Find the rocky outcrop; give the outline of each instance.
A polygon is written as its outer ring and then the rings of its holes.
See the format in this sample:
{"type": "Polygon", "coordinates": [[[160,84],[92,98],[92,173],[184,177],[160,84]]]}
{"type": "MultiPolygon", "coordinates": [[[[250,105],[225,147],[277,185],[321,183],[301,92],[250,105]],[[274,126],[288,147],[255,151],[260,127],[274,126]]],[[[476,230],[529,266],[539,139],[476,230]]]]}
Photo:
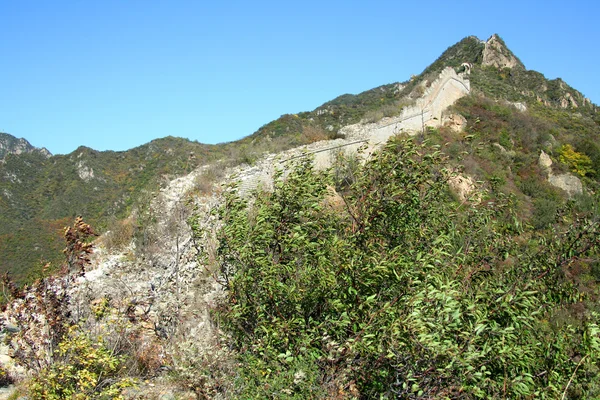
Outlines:
{"type": "Polygon", "coordinates": [[[521,102],[516,102],[512,103],[509,103],[513,106],[518,110],[522,112],[526,112],[527,111],[527,107],[525,103],[521,102]]]}
{"type": "Polygon", "coordinates": [[[513,150],[508,150],[498,142],[494,142],[493,145],[493,146],[499,150],[501,154],[509,159],[514,159],[515,155],[516,157],[516,152],[513,150]]]}
{"type": "Polygon", "coordinates": [[[482,65],[487,66],[492,66],[498,68],[516,68],[514,67],[524,68],[524,66],[521,62],[506,46],[502,39],[496,34],[494,34],[486,41],[483,53],[483,58],[482,65]]]}
{"type": "Polygon", "coordinates": [[[94,178],[94,172],[92,168],[86,165],[83,161],[79,161],[77,165],[77,171],[78,175],[83,181],[88,182],[94,178]]]}
{"type": "Polygon", "coordinates": [[[552,171],[552,161],[548,154],[546,154],[542,149],[538,160],[538,164],[543,173],[545,173],[550,184],[566,192],[570,198],[583,192],[583,187],[580,179],[573,175],[568,173],[554,175],[552,171]]]}
{"type": "Polygon", "coordinates": [[[472,178],[458,174],[457,175],[450,177],[448,181],[450,188],[456,195],[461,202],[465,202],[469,200],[471,195],[475,189],[475,184],[472,178]]]}
{"type": "Polygon", "coordinates": [[[572,95],[568,92],[566,92],[564,96],[561,98],[560,102],[560,106],[563,108],[578,108],[579,106],[572,95]]]}
{"type": "Polygon", "coordinates": [[[466,128],[467,122],[466,118],[459,114],[450,114],[448,115],[444,115],[442,119],[442,125],[448,128],[454,132],[462,132],[466,128]]]}
{"type": "Polygon", "coordinates": [[[539,157],[538,161],[538,165],[539,165],[541,170],[548,176],[552,174],[552,169],[551,167],[553,162],[552,161],[549,155],[542,150],[539,157]]]}
{"type": "Polygon", "coordinates": [[[558,188],[566,192],[569,197],[572,197],[583,192],[582,184],[580,179],[575,176],[571,174],[565,173],[567,174],[551,175],[548,178],[549,183],[558,188]]]}

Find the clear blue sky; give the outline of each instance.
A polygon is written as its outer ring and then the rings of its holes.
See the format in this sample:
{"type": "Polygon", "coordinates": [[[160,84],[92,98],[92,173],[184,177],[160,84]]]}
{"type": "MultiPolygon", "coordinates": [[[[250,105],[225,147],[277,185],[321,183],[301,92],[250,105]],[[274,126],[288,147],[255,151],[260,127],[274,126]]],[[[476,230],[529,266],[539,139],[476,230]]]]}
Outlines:
{"type": "Polygon", "coordinates": [[[66,154],[83,145],[99,150],[125,150],[171,134],[208,144],[235,140],[253,133],[256,129],[283,114],[309,111],[343,93],[357,93],[385,83],[403,81],[423,70],[447,48],[464,37],[474,34],[483,40],[497,32],[528,68],[539,71],[549,78],[561,77],[596,103],[600,103],[600,6],[598,0],[548,1],[361,1],[186,1],[118,0],[88,1],[0,0],[0,130],[29,140],[35,146],[48,148],[52,153],[66,154]]]}

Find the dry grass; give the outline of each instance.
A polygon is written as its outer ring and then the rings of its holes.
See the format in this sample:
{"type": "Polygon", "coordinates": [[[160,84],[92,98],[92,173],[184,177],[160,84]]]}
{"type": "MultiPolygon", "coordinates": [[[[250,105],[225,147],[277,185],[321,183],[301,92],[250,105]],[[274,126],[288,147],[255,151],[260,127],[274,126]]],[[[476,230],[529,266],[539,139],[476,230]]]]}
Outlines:
{"type": "Polygon", "coordinates": [[[120,251],[127,247],[131,242],[135,233],[136,223],[133,217],[129,217],[122,220],[114,220],[110,222],[108,230],[100,239],[100,243],[104,245],[107,250],[120,251]]]}
{"type": "Polygon", "coordinates": [[[309,125],[303,127],[303,132],[302,132],[308,143],[313,143],[318,141],[327,140],[330,138],[329,133],[319,126],[309,125]]]}

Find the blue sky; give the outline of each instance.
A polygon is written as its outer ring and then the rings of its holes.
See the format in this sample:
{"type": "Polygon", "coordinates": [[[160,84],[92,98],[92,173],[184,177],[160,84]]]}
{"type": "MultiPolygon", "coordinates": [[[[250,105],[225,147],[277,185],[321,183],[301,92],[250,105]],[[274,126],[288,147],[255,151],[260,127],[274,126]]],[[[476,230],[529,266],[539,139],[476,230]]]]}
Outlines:
{"type": "Polygon", "coordinates": [[[66,154],[83,145],[99,150],[125,150],[171,134],[205,143],[232,141],[248,135],[282,114],[309,111],[343,93],[357,93],[383,84],[405,80],[427,67],[448,47],[470,34],[485,39],[497,32],[529,69],[537,70],[549,78],[560,77],[599,105],[600,101],[600,44],[600,6],[597,1],[434,1],[420,2],[388,1],[198,1],[57,1],[0,0],[1,39],[0,49],[0,130],[29,140],[35,146],[48,148],[53,154],[66,154]]]}

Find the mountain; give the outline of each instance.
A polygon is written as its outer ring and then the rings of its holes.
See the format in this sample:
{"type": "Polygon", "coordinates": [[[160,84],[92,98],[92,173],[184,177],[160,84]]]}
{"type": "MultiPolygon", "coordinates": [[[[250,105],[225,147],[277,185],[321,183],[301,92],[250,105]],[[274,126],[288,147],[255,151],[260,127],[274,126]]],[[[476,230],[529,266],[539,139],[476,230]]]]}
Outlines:
{"type": "Polygon", "coordinates": [[[40,149],[33,146],[26,140],[22,138],[18,139],[15,137],[6,133],[0,132],[0,160],[3,160],[7,155],[12,154],[18,155],[25,153],[32,153],[36,152],[46,157],[50,157],[51,153],[45,148],[40,149]]]}
{"type": "Polygon", "coordinates": [[[131,398],[575,398],[599,397],[600,325],[598,311],[600,273],[600,119],[597,106],[560,79],[550,80],[526,67],[497,34],[485,41],[470,36],[451,46],[419,75],[357,94],[344,94],[311,111],[284,115],[237,142],[208,146],[169,136],[124,152],[99,152],[82,146],[70,155],[46,157],[38,152],[7,154],[0,166],[0,263],[23,283],[54,271],[41,268],[41,260],[52,261],[56,272],[66,237],[66,274],[56,273],[21,290],[5,277],[3,293],[11,298],[1,319],[10,352],[0,347],[0,377],[20,377],[15,360],[32,372],[27,388],[32,399],[80,393],[84,386],[98,397],[114,397],[123,391],[131,398]],[[93,229],[76,215],[81,215],[102,235],[92,243],[93,229]],[[128,389],[134,376],[140,386],[128,389]]]}
{"type": "Polygon", "coordinates": [[[62,248],[61,230],[76,215],[84,215],[100,229],[106,229],[112,219],[125,217],[144,193],[156,190],[164,180],[188,172],[209,159],[212,146],[195,143],[182,139],[167,137],[125,152],[99,152],[82,146],[69,155],[47,156],[46,152],[29,147],[30,151],[7,155],[0,167],[0,203],[3,211],[0,217],[0,264],[3,270],[11,272],[20,282],[48,261],[56,261],[60,256],[62,248]]]}
{"type": "MultiPolygon", "coordinates": [[[[470,68],[469,82],[473,93],[495,101],[504,101],[521,104],[553,126],[550,131],[574,130],[573,117],[582,131],[573,144],[591,158],[593,171],[600,171],[600,155],[593,134],[600,121],[596,106],[560,79],[548,80],[540,73],[528,70],[496,34],[485,41],[470,36],[450,47],[433,63],[420,74],[404,82],[383,85],[356,95],[344,94],[309,112],[285,115],[265,125],[253,134],[236,142],[210,146],[169,137],[123,152],[101,152],[82,147],[68,155],[51,156],[47,150],[34,148],[26,140],[0,133],[0,202],[4,210],[0,218],[0,265],[4,271],[9,271],[21,281],[47,261],[57,262],[61,245],[60,228],[76,215],[83,215],[102,231],[144,204],[152,193],[169,179],[188,172],[201,165],[221,160],[227,165],[254,162],[267,153],[275,153],[308,143],[344,137],[344,127],[361,122],[377,123],[383,119],[398,117],[416,104],[446,67],[460,71],[470,68]]],[[[459,107],[462,115],[477,112],[459,107]]],[[[480,103],[466,106],[480,108],[480,103]]]]}

